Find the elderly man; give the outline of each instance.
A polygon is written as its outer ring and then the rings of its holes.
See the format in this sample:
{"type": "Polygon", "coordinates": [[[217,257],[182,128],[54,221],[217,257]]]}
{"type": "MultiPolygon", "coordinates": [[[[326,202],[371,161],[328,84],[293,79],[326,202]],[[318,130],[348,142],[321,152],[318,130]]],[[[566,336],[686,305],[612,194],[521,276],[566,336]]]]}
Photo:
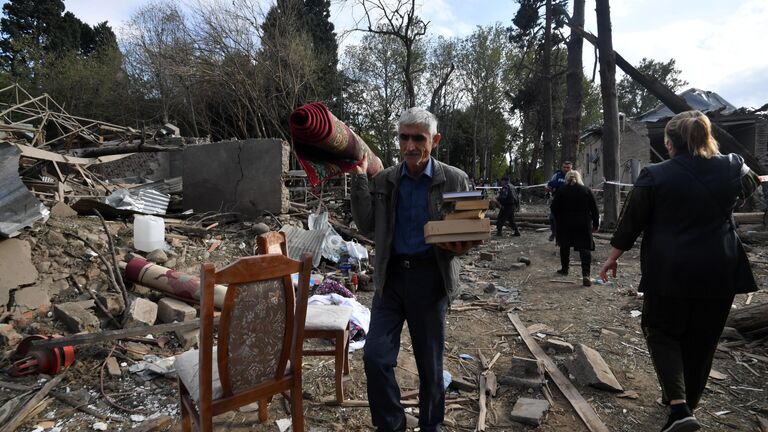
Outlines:
{"type": "Polygon", "coordinates": [[[372,422],[379,431],[405,431],[406,417],[400,402],[400,391],[394,372],[400,347],[400,339],[403,323],[407,321],[420,381],[419,398],[420,402],[419,423],[422,432],[440,431],[444,415],[443,362],[445,316],[451,298],[458,293],[459,262],[455,258],[480,242],[461,242],[433,245],[425,243],[424,226],[428,221],[440,219],[443,192],[468,191],[468,177],[465,172],[431,158],[431,151],[438,146],[441,136],[437,131],[437,121],[434,115],[422,108],[410,108],[402,113],[398,123],[398,138],[402,162],[383,171],[369,182],[365,175],[367,160],[363,161],[353,174],[351,201],[353,218],[362,232],[375,232],[375,289],[370,326],[366,341],[364,360],[372,422]]]}

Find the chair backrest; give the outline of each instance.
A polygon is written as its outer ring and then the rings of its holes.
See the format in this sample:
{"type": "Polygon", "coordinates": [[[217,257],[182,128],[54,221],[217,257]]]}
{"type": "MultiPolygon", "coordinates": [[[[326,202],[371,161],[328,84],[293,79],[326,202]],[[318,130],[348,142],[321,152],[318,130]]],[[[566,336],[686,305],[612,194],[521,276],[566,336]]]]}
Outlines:
{"type": "Polygon", "coordinates": [[[203,297],[201,303],[201,322],[200,345],[201,401],[205,396],[203,372],[211,370],[212,361],[217,361],[221,384],[225,398],[295,373],[300,373],[303,335],[306,313],[310,272],[312,268],[312,256],[306,253],[299,262],[280,254],[267,254],[241,258],[234,263],[217,271],[212,264],[205,264],[202,269],[203,297]],[[215,284],[229,285],[219,321],[217,359],[212,359],[213,333],[213,288],[215,284]],[[291,278],[292,273],[299,273],[299,287],[295,294],[291,278]],[[294,366],[288,370],[288,360],[294,366]]]}
{"type": "Polygon", "coordinates": [[[284,232],[269,231],[256,237],[258,255],[259,254],[266,254],[277,253],[287,255],[287,245],[286,236],[284,232]]]}

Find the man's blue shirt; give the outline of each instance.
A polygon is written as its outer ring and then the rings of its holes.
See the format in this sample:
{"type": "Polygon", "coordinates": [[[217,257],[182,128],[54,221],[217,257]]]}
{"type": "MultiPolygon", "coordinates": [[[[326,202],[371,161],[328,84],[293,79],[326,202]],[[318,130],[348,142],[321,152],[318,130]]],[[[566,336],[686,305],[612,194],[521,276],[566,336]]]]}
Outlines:
{"type": "Polygon", "coordinates": [[[426,244],[424,236],[424,226],[429,220],[429,190],[432,184],[433,166],[431,157],[423,171],[416,179],[410,175],[405,164],[403,164],[399,188],[393,242],[393,250],[395,254],[404,254],[413,255],[423,253],[430,249],[431,245],[426,244]]]}

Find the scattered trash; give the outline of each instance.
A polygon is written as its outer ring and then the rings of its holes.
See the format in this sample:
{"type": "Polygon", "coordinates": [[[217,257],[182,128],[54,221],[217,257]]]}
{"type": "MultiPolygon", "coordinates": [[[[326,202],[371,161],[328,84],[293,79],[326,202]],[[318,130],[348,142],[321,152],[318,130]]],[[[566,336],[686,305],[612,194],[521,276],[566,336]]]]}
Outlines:
{"type": "Polygon", "coordinates": [[[292,423],[290,418],[285,418],[281,419],[275,420],[280,432],[284,432],[291,428],[292,423]]]}
{"type": "Polygon", "coordinates": [[[129,372],[136,374],[136,376],[144,381],[149,381],[160,376],[164,376],[170,378],[176,378],[176,372],[174,365],[175,357],[173,356],[165,358],[161,358],[155,355],[148,354],[144,356],[144,360],[136,363],[128,367],[129,372]]]}
{"type": "Polygon", "coordinates": [[[632,318],[636,318],[642,315],[642,312],[638,310],[632,310],[630,311],[630,315],[632,318]]]}

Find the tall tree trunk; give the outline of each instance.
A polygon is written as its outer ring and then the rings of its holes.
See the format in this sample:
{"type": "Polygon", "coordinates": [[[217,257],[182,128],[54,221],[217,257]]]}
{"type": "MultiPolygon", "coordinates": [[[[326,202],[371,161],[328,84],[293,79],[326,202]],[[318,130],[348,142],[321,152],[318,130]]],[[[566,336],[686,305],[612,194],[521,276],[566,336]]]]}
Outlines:
{"type": "Polygon", "coordinates": [[[601,89],[604,121],[602,133],[603,159],[603,174],[606,181],[604,185],[604,209],[603,226],[609,228],[615,227],[618,221],[619,207],[619,189],[618,185],[606,183],[610,181],[619,181],[619,117],[616,90],[615,68],[616,68],[614,53],[612,45],[612,35],[609,0],[596,0],[596,7],[598,30],[598,43],[600,67],[601,89]]]}
{"type": "MultiPolygon", "coordinates": [[[[566,100],[563,113],[562,155],[561,162],[568,161],[575,162],[578,149],[582,113],[583,93],[583,64],[582,59],[583,37],[577,32],[571,32],[570,38],[567,44],[567,71],[566,75],[567,91],[566,100]]],[[[583,27],[585,18],[585,0],[574,0],[573,19],[574,24],[583,27]]]]}
{"type": "Polygon", "coordinates": [[[552,0],[546,0],[545,30],[544,49],[542,67],[542,74],[544,99],[544,136],[543,143],[544,173],[545,177],[549,175],[554,167],[554,152],[552,142],[552,96],[551,73],[551,64],[552,38],[551,34],[552,20],[552,0]]]}

